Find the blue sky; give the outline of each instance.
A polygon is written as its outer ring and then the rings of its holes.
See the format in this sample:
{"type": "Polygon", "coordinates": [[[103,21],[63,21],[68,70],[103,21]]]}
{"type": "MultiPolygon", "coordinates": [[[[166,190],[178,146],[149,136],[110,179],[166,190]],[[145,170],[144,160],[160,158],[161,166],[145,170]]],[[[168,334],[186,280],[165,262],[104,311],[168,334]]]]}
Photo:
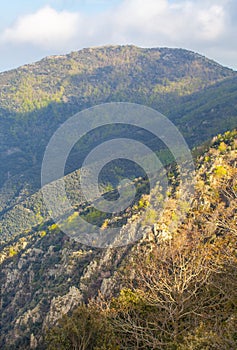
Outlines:
{"type": "Polygon", "coordinates": [[[86,47],[113,44],[132,44],[144,47],[180,47],[199,52],[227,66],[237,69],[237,42],[236,38],[237,22],[237,0],[231,0],[40,0],[12,0],[1,4],[0,41],[1,58],[0,63],[0,72],[9,69],[38,60],[46,56],[66,53],[86,47]]]}
{"type": "Polygon", "coordinates": [[[119,0],[33,0],[25,0],[17,1],[11,0],[13,1],[5,1],[1,6],[1,14],[2,12],[1,21],[1,28],[4,24],[8,24],[19,16],[27,13],[34,12],[38,9],[43,7],[47,5],[51,6],[58,11],[66,9],[70,11],[81,11],[85,13],[91,13],[100,12],[112,7],[122,1],[119,0]]]}

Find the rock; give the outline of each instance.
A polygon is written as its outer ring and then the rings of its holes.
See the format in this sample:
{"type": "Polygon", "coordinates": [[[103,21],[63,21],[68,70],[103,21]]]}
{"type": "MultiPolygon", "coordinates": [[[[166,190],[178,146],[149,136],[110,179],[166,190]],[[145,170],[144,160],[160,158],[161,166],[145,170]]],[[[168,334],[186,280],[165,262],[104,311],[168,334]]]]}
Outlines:
{"type": "Polygon", "coordinates": [[[79,305],[83,298],[81,292],[74,286],[72,286],[69,291],[66,295],[57,297],[52,299],[49,312],[46,316],[43,326],[43,330],[51,326],[56,324],[59,319],[65,314],[72,310],[77,306],[79,305]]]}

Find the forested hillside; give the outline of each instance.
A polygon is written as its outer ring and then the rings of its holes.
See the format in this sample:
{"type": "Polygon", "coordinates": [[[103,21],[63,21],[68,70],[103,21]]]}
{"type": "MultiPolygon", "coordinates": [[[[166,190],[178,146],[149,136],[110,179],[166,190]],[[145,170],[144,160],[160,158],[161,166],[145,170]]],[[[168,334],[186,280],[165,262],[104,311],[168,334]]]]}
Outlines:
{"type": "MultiPolygon", "coordinates": [[[[237,218],[236,214],[237,202],[237,181],[236,132],[229,132],[214,139],[210,150],[200,158],[198,168],[196,190],[196,197],[186,219],[171,236],[152,235],[133,248],[126,258],[117,276],[117,291],[106,296],[101,293],[86,304],[81,304],[71,315],[63,317],[56,326],[49,330],[45,340],[49,349],[69,349],[74,347],[92,349],[177,349],[181,350],[208,349],[237,349],[236,325],[237,321],[237,256],[236,252],[237,218]]],[[[169,208],[161,219],[169,221],[176,204],[175,197],[170,199],[169,208]]]]}
{"type": "MultiPolygon", "coordinates": [[[[17,348],[22,349],[29,347],[40,349],[70,349],[74,346],[83,346],[87,349],[136,349],[140,348],[149,349],[233,349],[237,346],[236,339],[236,270],[237,266],[236,245],[236,219],[237,197],[236,148],[237,132],[233,131],[214,138],[210,148],[197,160],[196,188],[191,208],[183,204],[183,209],[187,211],[185,220],[173,230],[169,231],[170,223],[177,221],[177,209],[181,194],[178,185],[174,183],[175,192],[171,190],[164,207],[162,217],[149,216],[143,238],[136,244],[115,249],[110,248],[103,250],[86,247],[65,236],[55,225],[46,223],[2,246],[1,252],[2,318],[2,335],[1,346],[5,349],[17,348]],[[64,314],[72,312],[75,308],[74,313],[52,328],[64,314]]],[[[141,205],[133,214],[124,227],[132,233],[145,207],[141,205]]],[[[154,206],[150,204],[150,212],[154,212],[154,206]]]]}
{"type": "Polygon", "coordinates": [[[0,177],[1,184],[10,177],[22,175],[24,180],[31,183],[32,191],[39,187],[39,168],[41,164],[42,156],[49,139],[59,125],[76,112],[100,103],[115,101],[133,102],[150,106],[167,115],[184,131],[188,142],[193,146],[217,134],[235,126],[236,118],[236,72],[222,66],[195,53],[186,50],[165,48],[157,49],[143,49],[132,46],[109,46],[95,49],[86,49],[63,56],[53,56],[31,65],[27,65],[11,71],[0,74],[0,157],[1,162],[0,177]]]}
{"type": "MultiPolygon", "coordinates": [[[[63,56],[52,56],[33,64],[0,74],[0,217],[1,349],[119,349],[174,349],[179,350],[218,349],[237,349],[235,326],[237,314],[236,277],[236,200],[237,196],[236,159],[237,132],[233,131],[237,125],[237,73],[195,53],[186,50],[162,48],[144,49],[132,46],[109,46],[100,48],[86,49],[63,56]],[[71,115],[97,104],[122,101],[145,105],[165,114],[183,134],[193,154],[197,171],[195,175],[195,194],[187,192],[182,187],[179,168],[168,149],[149,133],[125,125],[95,130],[77,143],[70,154],[65,171],[65,189],[75,212],[65,220],[65,227],[72,227],[76,232],[76,219],[79,215],[102,228],[119,227],[119,234],[134,237],[141,226],[142,235],[140,241],[117,248],[108,246],[104,249],[94,248],[80,243],[64,234],[51,218],[43,200],[40,181],[42,158],[51,136],[71,115]],[[127,163],[125,175],[120,160],[116,163],[117,175],[111,167],[106,168],[100,179],[101,194],[111,201],[117,196],[116,181],[126,177],[131,178],[136,188],[136,195],[130,206],[119,215],[97,212],[83,197],[78,185],[81,164],[88,152],[103,141],[122,136],[143,142],[159,157],[168,181],[168,189],[164,194],[157,183],[157,201],[151,201],[148,179],[143,172],[127,163]]],[[[57,181],[50,185],[57,192],[57,181]]]]}

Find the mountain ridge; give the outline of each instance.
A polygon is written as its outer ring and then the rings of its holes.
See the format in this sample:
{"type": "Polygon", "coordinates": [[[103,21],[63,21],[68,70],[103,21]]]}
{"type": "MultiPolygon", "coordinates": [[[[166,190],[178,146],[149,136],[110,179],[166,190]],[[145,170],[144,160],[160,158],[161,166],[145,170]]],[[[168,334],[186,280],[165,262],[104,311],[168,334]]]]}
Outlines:
{"type": "MultiPolygon", "coordinates": [[[[133,46],[109,46],[90,49],[86,49],[63,56],[44,59],[32,65],[27,65],[0,75],[0,165],[1,201],[0,205],[2,225],[4,231],[4,213],[10,211],[18,203],[28,196],[28,202],[32,203],[31,196],[40,189],[40,170],[43,154],[49,140],[54,132],[65,120],[78,111],[98,103],[118,101],[144,104],[166,114],[184,135],[190,147],[197,146],[219,133],[235,127],[237,123],[237,73],[218,64],[196,53],[181,49],[158,48],[144,49],[133,46]]],[[[80,144],[80,153],[84,155],[97,143],[90,141],[88,147],[80,144]]],[[[77,151],[68,172],[76,170],[74,163],[79,164],[77,151]]],[[[28,212],[30,221],[31,222],[36,213],[28,212]]],[[[26,207],[23,216],[28,213],[26,207]]]]}
{"type": "MultiPolygon", "coordinates": [[[[155,109],[166,115],[183,134],[190,148],[196,147],[195,152],[202,153],[203,144],[213,136],[237,126],[237,72],[188,50],[163,48],[144,49],[131,46],[110,46],[91,49],[86,49],[63,56],[48,57],[32,65],[28,65],[0,74],[0,222],[1,236],[0,249],[1,310],[2,314],[1,323],[2,331],[0,344],[4,350],[15,348],[24,349],[29,348],[42,350],[46,348],[42,334],[59,320],[63,313],[69,312],[80,303],[96,296],[99,291],[106,295],[120,288],[119,272],[127,267],[128,256],[136,249],[132,244],[124,247],[100,249],[88,247],[65,235],[52,220],[44,205],[40,187],[40,173],[43,154],[50,138],[61,124],[77,112],[101,103],[120,102],[138,103],[155,109]]],[[[152,149],[163,162],[169,182],[163,217],[158,217],[158,203],[149,203],[146,181],[139,183],[136,200],[121,216],[110,217],[96,213],[90,206],[82,201],[80,191],[76,190],[81,159],[100,142],[119,135],[118,128],[109,131],[105,128],[90,135],[89,139],[77,144],[69,160],[65,181],[69,196],[73,203],[76,214],[80,213],[87,219],[93,219],[104,228],[119,223],[122,231],[133,237],[140,222],[144,222],[143,238],[137,244],[137,249],[141,251],[172,237],[171,226],[179,233],[177,210],[189,211],[184,194],[179,192],[179,174],[175,164],[171,164],[166,150],[159,145],[152,149]],[[179,199],[183,200],[182,205],[177,204],[179,199]]],[[[212,146],[197,164],[197,187],[192,206],[181,226],[191,234],[202,228],[201,233],[207,241],[227,232],[226,224],[235,231],[234,213],[236,198],[236,131],[217,136],[212,142],[212,146]]],[[[139,141],[152,141],[150,135],[135,133],[127,127],[119,131],[128,137],[140,135],[139,141]]],[[[105,176],[103,191],[108,197],[114,195],[105,176]]],[[[74,228],[75,218],[72,214],[66,223],[74,228]]],[[[162,192],[156,198],[162,198],[162,192]]]]}
{"type": "MultiPolygon", "coordinates": [[[[237,73],[188,50],[162,48],[143,49],[132,46],[109,46],[96,49],[86,49],[56,58],[44,59],[33,65],[24,66],[9,72],[0,74],[0,160],[2,164],[0,175],[2,182],[12,176],[21,174],[35,166],[40,166],[44,150],[50,138],[59,125],[75,113],[96,104],[112,102],[132,102],[147,105],[165,114],[173,120],[178,128],[182,128],[182,118],[175,118],[177,106],[179,106],[179,115],[183,116],[186,112],[186,105],[192,104],[192,97],[200,100],[204,98],[207,90],[224,80],[223,91],[228,90],[230,84],[235,85],[235,77],[237,73]],[[202,94],[196,98],[198,91],[202,94]]],[[[235,126],[232,121],[225,123],[226,129],[221,125],[224,115],[219,115],[215,122],[215,127],[207,125],[205,129],[205,139],[213,136],[235,126]]],[[[205,141],[199,137],[203,134],[197,130],[194,138],[186,133],[187,141],[191,140],[190,146],[205,141]]],[[[185,116],[192,122],[198,121],[198,115],[185,116]]],[[[207,112],[207,119],[214,114],[207,112]]],[[[227,106],[229,96],[225,92],[227,106]]],[[[225,113],[225,105],[220,112],[225,113]]],[[[221,93],[213,91],[213,95],[221,93]]]]}

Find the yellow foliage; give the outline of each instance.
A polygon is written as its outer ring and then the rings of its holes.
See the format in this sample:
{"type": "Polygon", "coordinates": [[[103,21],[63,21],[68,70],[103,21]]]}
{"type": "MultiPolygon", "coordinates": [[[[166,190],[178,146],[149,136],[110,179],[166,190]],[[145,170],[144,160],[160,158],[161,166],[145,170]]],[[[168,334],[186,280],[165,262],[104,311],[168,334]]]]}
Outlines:
{"type": "Polygon", "coordinates": [[[139,201],[138,204],[138,209],[147,208],[150,204],[148,198],[148,196],[147,195],[143,195],[139,201]]]}
{"type": "Polygon", "coordinates": [[[17,253],[17,251],[13,248],[15,247],[10,247],[9,250],[9,256],[12,257],[16,255],[17,253]]]}
{"type": "Polygon", "coordinates": [[[51,224],[53,225],[49,226],[49,231],[54,233],[58,233],[60,230],[57,224],[51,224]]]}
{"type": "Polygon", "coordinates": [[[73,214],[69,216],[67,220],[69,224],[70,223],[73,222],[79,215],[79,213],[78,212],[74,212],[73,214]]]}
{"type": "Polygon", "coordinates": [[[226,151],[227,147],[227,144],[226,146],[225,142],[221,142],[218,148],[221,153],[224,153],[226,151]]]}
{"type": "Polygon", "coordinates": [[[223,166],[219,165],[221,166],[217,166],[215,170],[215,175],[216,173],[217,177],[221,178],[225,176],[227,173],[227,169],[223,166]]]}
{"type": "Polygon", "coordinates": [[[40,236],[43,237],[46,235],[46,231],[40,231],[40,236]]]}
{"type": "Polygon", "coordinates": [[[102,225],[101,228],[103,230],[105,230],[108,226],[109,221],[107,218],[102,225]]]}

